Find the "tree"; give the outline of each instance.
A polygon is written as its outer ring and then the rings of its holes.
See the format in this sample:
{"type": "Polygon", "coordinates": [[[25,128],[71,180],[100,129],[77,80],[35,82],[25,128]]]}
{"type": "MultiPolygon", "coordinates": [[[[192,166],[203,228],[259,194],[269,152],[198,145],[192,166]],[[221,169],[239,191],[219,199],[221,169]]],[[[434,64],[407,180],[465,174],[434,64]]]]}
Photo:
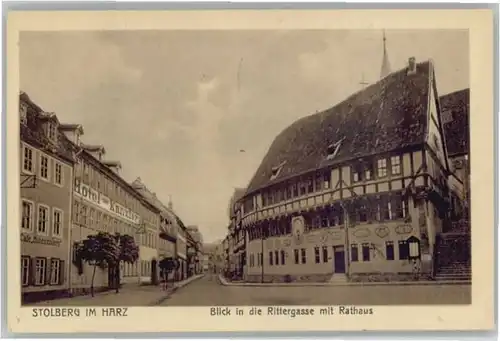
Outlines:
{"type": "Polygon", "coordinates": [[[94,297],[94,283],[96,268],[99,267],[103,269],[111,264],[117,253],[117,248],[113,237],[109,233],[103,232],[99,232],[98,234],[89,236],[79,244],[76,254],[79,259],[93,266],[93,270],[91,282],[91,296],[94,297]]]}
{"type": "Polygon", "coordinates": [[[119,292],[120,282],[120,263],[122,262],[132,264],[136,262],[139,257],[139,248],[135,242],[135,239],[131,236],[127,234],[122,235],[117,232],[113,237],[117,250],[117,252],[115,252],[110,256],[114,257],[110,262],[113,266],[114,277],[115,281],[115,289],[117,293],[119,292]]]}

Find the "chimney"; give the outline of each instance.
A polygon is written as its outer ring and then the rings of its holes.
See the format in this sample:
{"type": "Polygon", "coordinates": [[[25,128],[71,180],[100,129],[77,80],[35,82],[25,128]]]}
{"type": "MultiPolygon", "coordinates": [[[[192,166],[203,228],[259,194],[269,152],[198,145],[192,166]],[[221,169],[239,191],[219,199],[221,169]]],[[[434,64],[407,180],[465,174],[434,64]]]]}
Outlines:
{"type": "Polygon", "coordinates": [[[171,210],[173,210],[173,204],[171,198],[171,196],[169,196],[168,208],[171,210]]]}
{"type": "Polygon", "coordinates": [[[120,172],[122,167],[120,162],[118,161],[103,161],[102,163],[109,168],[118,175],[120,175],[120,172]]]}
{"type": "Polygon", "coordinates": [[[84,133],[83,126],[79,124],[60,124],[59,126],[59,130],[72,142],[76,145],[80,145],[80,138],[84,133]]]}
{"type": "Polygon", "coordinates": [[[415,74],[416,72],[416,61],[415,57],[410,57],[408,60],[408,74],[415,74]]]}

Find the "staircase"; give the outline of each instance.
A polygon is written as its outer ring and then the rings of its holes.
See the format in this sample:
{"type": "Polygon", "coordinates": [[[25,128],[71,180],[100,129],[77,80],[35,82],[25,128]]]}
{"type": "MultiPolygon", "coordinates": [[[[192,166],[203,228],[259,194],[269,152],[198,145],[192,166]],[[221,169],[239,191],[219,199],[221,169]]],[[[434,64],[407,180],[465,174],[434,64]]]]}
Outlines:
{"type": "Polygon", "coordinates": [[[471,258],[471,246],[470,225],[462,220],[454,224],[452,229],[448,232],[440,234],[436,242],[436,249],[435,270],[436,268],[435,279],[438,281],[442,280],[449,281],[469,281],[472,279],[471,258]]]}
{"type": "Polygon", "coordinates": [[[347,276],[344,274],[336,274],[334,273],[329,281],[331,283],[338,284],[347,283],[347,276]]]}
{"type": "Polygon", "coordinates": [[[471,266],[469,262],[453,262],[443,266],[439,268],[435,278],[436,281],[469,281],[472,279],[472,275],[471,266]]]}

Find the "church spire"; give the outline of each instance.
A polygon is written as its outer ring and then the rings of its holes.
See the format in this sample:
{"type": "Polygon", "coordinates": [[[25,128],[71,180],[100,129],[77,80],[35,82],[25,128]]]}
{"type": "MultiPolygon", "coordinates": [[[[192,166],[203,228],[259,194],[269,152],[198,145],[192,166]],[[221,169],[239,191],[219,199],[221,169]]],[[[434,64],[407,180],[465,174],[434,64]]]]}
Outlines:
{"type": "Polygon", "coordinates": [[[383,58],[382,62],[380,78],[384,78],[390,74],[391,72],[390,62],[389,61],[386,46],[386,42],[385,29],[383,32],[383,58]]]}

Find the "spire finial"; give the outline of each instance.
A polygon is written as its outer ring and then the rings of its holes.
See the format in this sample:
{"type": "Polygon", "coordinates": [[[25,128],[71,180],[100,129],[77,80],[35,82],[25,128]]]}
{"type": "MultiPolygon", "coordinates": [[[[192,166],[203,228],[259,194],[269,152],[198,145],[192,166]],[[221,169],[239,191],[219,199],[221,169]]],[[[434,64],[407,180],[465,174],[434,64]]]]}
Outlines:
{"type": "Polygon", "coordinates": [[[386,38],[385,29],[383,31],[383,58],[382,63],[380,79],[384,78],[391,73],[391,70],[387,52],[386,42],[386,38]]]}

